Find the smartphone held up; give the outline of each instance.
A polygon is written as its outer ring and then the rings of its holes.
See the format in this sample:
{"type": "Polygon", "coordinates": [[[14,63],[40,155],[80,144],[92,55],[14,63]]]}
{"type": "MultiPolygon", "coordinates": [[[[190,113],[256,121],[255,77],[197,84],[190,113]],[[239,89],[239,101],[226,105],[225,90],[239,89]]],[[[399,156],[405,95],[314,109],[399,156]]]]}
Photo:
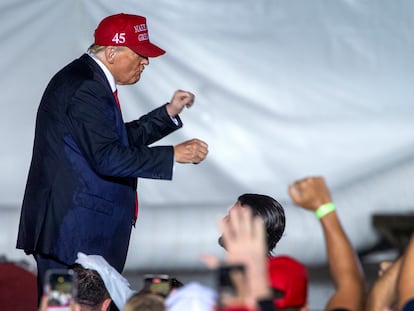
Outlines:
{"type": "Polygon", "coordinates": [[[46,278],[45,289],[44,291],[47,296],[47,311],[70,311],[70,307],[73,300],[76,295],[77,281],[76,274],[73,270],[57,269],[52,269],[47,271],[45,278],[46,278]]]}
{"type": "Polygon", "coordinates": [[[242,265],[220,265],[216,271],[216,286],[218,294],[218,299],[217,303],[218,311],[249,311],[245,304],[247,292],[246,291],[246,278],[245,267],[242,265]]]}

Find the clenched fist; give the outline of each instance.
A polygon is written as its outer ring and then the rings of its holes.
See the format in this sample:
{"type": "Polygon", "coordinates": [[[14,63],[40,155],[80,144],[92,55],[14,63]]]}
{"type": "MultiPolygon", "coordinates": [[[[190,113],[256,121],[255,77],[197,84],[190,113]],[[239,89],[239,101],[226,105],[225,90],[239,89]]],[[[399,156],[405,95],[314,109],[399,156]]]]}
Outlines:
{"type": "Polygon", "coordinates": [[[309,177],[296,181],[289,186],[289,194],[292,200],[295,204],[312,211],[316,211],[322,204],[327,203],[332,201],[330,193],[328,188],[323,177],[309,177]]]}
{"type": "Polygon", "coordinates": [[[187,91],[181,90],[176,90],[171,100],[167,105],[166,108],[168,113],[170,117],[176,117],[182,111],[184,107],[189,108],[194,104],[194,99],[195,97],[193,93],[187,91]]]}
{"type": "Polygon", "coordinates": [[[179,163],[190,163],[197,164],[204,160],[208,153],[208,144],[203,141],[196,138],[191,139],[175,146],[174,147],[174,153],[175,161],[179,163]]]}

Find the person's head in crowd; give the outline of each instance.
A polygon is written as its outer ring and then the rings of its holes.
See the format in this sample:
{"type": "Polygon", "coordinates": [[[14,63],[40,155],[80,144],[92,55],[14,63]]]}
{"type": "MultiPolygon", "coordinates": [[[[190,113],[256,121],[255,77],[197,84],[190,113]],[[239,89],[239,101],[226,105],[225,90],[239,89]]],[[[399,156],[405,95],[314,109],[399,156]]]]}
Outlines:
{"type": "Polygon", "coordinates": [[[213,311],[216,305],[217,296],[216,291],[212,289],[197,282],[190,282],[170,293],[165,300],[166,310],[169,311],[213,311]]]}
{"type": "Polygon", "coordinates": [[[71,267],[77,275],[77,293],[75,298],[75,302],[79,305],[81,311],[108,311],[111,304],[111,298],[101,277],[97,271],[92,269],[87,269],[83,267],[79,264],[76,264],[71,267]]]}
{"type": "Polygon", "coordinates": [[[307,299],[308,287],[308,273],[306,267],[297,260],[289,256],[277,256],[275,257],[269,257],[268,262],[268,268],[270,284],[275,294],[274,303],[278,310],[301,311],[307,311],[308,309],[307,299]]]}
{"type": "Polygon", "coordinates": [[[128,299],[122,311],[165,311],[166,309],[164,300],[166,300],[161,296],[156,294],[146,293],[136,293],[128,299]]]}
{"type": "MultiPolygon", "coordinates": [[[[258,216],[262,218],[266,227],[268,254],[270,256],[276,245],[283,235],[285,227],[285,214],[282,205],[275,199],[267,195],[246,193],[240,196],[239,197],[236,202],[230,209],[250,207],[254,216],[258,216]]],[[[219,243],[224,249],[225,247],[222,236],[219,239],[219,243]]],[[[226,214],[225,219],[229,217],[229,214],[226,214]]]]}
{"type": "Polygon", "coordinates": [[[83,268],[88,269],[95,271],[100,278],[104,286],[112,301],[111,310],[115,309],[122,310],[126,302],[132,295],[136,293],[136,290],[131,289],[128,280],[126,279],[112,266],[100,255],[87,255],[81,252],[78,252],[78,257],[76,263],[81,265],[83,268]]]}

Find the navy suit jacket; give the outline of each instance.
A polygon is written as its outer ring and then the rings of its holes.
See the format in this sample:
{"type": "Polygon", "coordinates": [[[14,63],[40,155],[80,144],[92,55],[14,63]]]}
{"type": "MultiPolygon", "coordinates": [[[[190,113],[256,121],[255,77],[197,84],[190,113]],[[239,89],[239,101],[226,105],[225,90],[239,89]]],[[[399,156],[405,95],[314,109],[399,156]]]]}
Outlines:
{"type": "Polygon", "coordinates": [[[91,57],[85,54],[65,67],[52,78],[43,95],[37,114],[35,135],[32,159],[23,200],[16,248],[24,249],[27,254],[38,253],[51,256],[67,264],[75,263],[78,251],[88,254],[101,255],[120,272],[123,270],[127,254],[131,230],[133,224],[137,177],[157,179],[172,179],[174,152],[172,146],[148,146],[182,126],[180,118],[177,125],[171,120],[164,105],[152,111],[135,121],[124,123],[109,84],[102,70],[91,57]]]}

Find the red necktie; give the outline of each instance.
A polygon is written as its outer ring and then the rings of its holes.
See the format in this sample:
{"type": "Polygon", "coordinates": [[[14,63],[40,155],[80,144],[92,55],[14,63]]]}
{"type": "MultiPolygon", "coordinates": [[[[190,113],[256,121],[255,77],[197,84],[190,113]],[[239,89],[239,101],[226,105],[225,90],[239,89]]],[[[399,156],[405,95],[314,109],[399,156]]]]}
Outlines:
{"type": "MultiPolygon", "coordinates": [[[[135,203],[135,210],[133,223],[135,226],[136,219],[137,221],[138,213],[138,197],[136,192],[135,203]]],[[[121,111],[120,101],[119,101],[117,89],[113,92],[113,93],[117,104],[120,111],[121,111]]]]}
{"type": "Polygon", "coordinates": [[[121,111],[120,101],[119,101],[117,89],[113,92],[113,93],[117,104],[120,111],[121,111]]]}

